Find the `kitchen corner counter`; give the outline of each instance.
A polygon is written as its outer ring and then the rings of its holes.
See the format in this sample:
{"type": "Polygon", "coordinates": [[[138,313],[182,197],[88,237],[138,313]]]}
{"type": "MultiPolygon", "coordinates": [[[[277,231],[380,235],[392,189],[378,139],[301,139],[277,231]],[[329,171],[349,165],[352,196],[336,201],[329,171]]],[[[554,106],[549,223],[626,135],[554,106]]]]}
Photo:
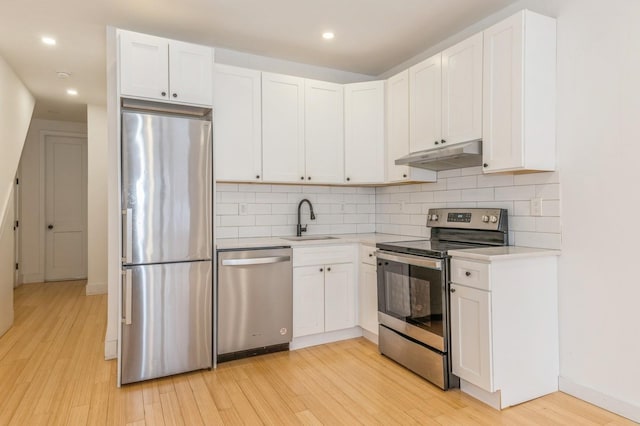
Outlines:
{"type": "Polygon", "coordinates": [[[309,240],[291,241],[278,237],[231,238],[217,239],[216,246],[216,250],[232,249],[255,248],[282,246],[288,246],[295,247],[344,244],[355,243],[373,246],[378,243],[396,241],[408,241],[426,239],[423,237],[416,237],[390,234],[374,233],[368,233],[364,234],[342,234],[330,235],[336,238],[321,240],[309,240]]]}
{"type": "Polygon", "coordinates": [[[504,260],[552,256],[559,256],[562,251],[529,247],[513,246],[504,246],[502,247],[492,247],[452,250],[448,252],[450,256],[460,258],[490,262],[504,260]]]}

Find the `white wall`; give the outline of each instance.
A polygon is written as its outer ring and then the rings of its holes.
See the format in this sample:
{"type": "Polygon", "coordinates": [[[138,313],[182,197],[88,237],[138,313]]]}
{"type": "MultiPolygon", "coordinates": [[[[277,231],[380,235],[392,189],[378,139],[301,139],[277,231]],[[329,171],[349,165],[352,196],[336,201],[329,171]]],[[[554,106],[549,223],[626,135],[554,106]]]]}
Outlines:
{"type": "Polygon", "coordinates": [[[108,166],[107,139],[107,113],[106,106],[87,105],[87,138],[88,148],[87,152],[88,170],[87,182],[88,194],[87,200],[88,206],[87,236],[88,240],[88,274],[86,290],[87,294],[100,294],[107,293],[107,207],[108,166]]]}
{"type": "Polygon", "coordinates": [[[640,28],[638,21],[640,2],[628,0],[562,0],[558,6],[558,141],[561,160],[563,251],[559,265],[559,283],[561,388],[580,397],[587,399],[640,421],[640,321],[638,314],[640,295],[640,281],[637,276],[640,198],[640,142],[640,28]]]}
{"type": "Polygon", "coordinates": [[[508,210],[510,244],[532,247],[555,249],[561,249],[560,191],[560,176],[558,172],[551,172],[515,175],[511,174],[483,174],[480,166],[439,172],[437,182],[420,184],[376,188],[376,232],[422,237],[428,237],[430,230],[426,226],[426,214],[430,208],[461,207],[483,207],[504,208],[508,210]],[[542,198],[542,216],[532,216],[530,206],[530,199],[535,197],[542,198]]]}
{"type": "Polygon", "coordinates": [[[33,119],[30,125],[20,161],[20,211],[21,215],[20,238],[20,274],[22,283],[44,282],[45,262],[45,253],[44,178],[42,174],[44,170],[45,154],[41,141],[42,133],[48,131],[75,133],[84,135],[87,131],[87,124],[51,120],[33,119]]]}
{"type": "Polygon", "coordinates": [[[1,56],[0,59],[0,225],[0,335],[4,334],[13,322],[14,248],[13,241],[13,195],[14,180],[28,127],[35,104],[34,98],[1,56]]]}

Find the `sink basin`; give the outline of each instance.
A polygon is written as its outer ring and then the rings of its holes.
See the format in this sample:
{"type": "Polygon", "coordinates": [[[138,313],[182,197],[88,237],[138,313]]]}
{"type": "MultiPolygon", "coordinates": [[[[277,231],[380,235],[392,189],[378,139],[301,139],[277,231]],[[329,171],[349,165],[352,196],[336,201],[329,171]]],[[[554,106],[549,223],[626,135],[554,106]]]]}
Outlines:
{"type": "Polygon", "coordinates": [[[301,241],[320,240],[324,240],[337,239],[338,237],[329,236],[315,235],[304,235],[306,236],[294,237],[280,237],[283,239],[291,241],[301,241]]]}

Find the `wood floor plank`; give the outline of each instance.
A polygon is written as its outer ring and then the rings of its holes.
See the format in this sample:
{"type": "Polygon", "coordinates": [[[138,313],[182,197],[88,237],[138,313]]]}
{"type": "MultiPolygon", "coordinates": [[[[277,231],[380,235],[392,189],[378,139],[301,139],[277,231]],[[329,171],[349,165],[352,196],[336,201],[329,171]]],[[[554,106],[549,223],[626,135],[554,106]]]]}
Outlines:
{"type": "Polygon", "coordinates": [[[559,392],[498,412],[456,389],[444,392],[379,353],[376,346],[362,338],[288,352],[284,352],[224,363],[212,371],[201,371],[116,388],[117,363],[104,360],[104,338],[106,330],[107,295],[85,296],[83,282],[67,282],[24,285],[15,290],[15,324],[0,340],[0,425],[48,425],[53,424],[86,425],[258,425],[262,424],[331,425],[356,424],[377,425],[543,425],[631,425],[636,423],[559,392]]]}

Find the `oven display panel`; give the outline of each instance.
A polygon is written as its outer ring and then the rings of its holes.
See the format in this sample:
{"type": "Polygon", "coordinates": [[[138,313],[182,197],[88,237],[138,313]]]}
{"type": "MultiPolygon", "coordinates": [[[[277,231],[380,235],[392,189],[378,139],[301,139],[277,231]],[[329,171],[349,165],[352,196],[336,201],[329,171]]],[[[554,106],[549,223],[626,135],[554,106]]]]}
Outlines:
{"type": "Polygon", "coordinates": [[[455,222],[470,223],[472,214],[470,213],[448,213],[447,217],[447,221],[450,222],[455,222]]]}

